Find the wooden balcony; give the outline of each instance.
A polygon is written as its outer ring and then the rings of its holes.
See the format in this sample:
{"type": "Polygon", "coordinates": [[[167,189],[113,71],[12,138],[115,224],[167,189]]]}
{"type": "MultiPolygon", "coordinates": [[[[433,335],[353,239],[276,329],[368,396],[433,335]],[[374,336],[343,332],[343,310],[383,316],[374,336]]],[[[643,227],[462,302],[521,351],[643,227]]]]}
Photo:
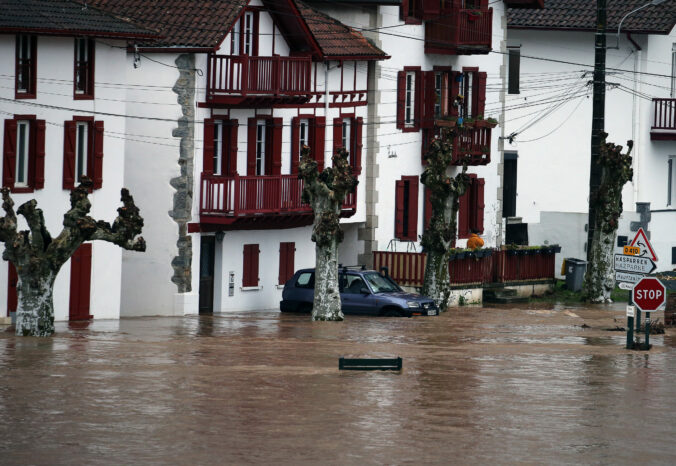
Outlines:
{"type": "Polygon", "coordinates": [[[244,107],[264,106],[279,103],[301,104],[306,102],[312,97],[311,84],[312,77],[311,73],[312,65],[310,57],[283,57],[279,56],[263,57],[242,55],[238,56],[210,55],[208,63],[208,75],[206,100],[208,104],[217,104],[244,107]]]}
{"type": "Polygon", "coordinates": [[[434,54],[461,55],[466,54],[486,54],[490,52],[492,43],[492,28],[493,8],[484,9],[455,9],[451,14],[443,16],[425,23],[425,53],[434,54]]]}
{"type": "MultiPolygon", "coordinates": [[[[206,174],[201,174],[200,217],[201,231],[232,229],[271,229],[291,228],[311,224],[313,220],[313,213],[309,204],[302,202],[303,181],[296,175],[257,176],[234,176],[228,177],[206,174]]],[[[347,195],[343,204],[341,216],[346,217],[352,216],[356,210],[356,191],[347,195]]]]}
{"type": "Polygon", "coordinates": [[[666,98],[654,98],[653,101],[654,112],[653,121],[650,134],[651,136],[651,140],[676,140],[676,99],[666,98]]]}
{"type": "MultiPolygon", "coordinates": [[[[473,166],[480,165],[487,165],[491,159],[491,137],[492,129],[496,125],[485,120],[478,120],[465,126],[463,130],[452,139],[453,151],[452,165],[462,165],[463,161],[467,158],[468,164],[473,166]]],[[[439,136],[443,138],[448,136],[444,129],[455,126],[455,121],[441,120],[435,120],[435,126],[440,129],[439,136]]]]}

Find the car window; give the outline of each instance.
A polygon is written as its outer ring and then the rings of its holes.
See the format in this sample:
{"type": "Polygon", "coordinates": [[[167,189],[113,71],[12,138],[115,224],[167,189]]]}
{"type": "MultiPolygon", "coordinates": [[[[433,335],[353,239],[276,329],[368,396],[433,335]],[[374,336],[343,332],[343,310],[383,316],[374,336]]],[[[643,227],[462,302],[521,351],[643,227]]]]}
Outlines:
{"type": "Polygon", "coordinates": [[[366,287],[363,280],[357,275],[347,275],[344,284],[343,293],[352,294],[360,294],[362,289],[366,287]]]}
{"type": "Polygon", "coordinates": [[[390,280],[375,272],[364,274],[364,278],[369,284],[375,293],[388,292],[394,292],[399,291],[398,287],[390,280]]]}
{"type": "Polygon", "coordinates": [[[311,272],[304,272],[299,275],[295,286],[301,288],[314,288],[314,274],[311,272]]]}

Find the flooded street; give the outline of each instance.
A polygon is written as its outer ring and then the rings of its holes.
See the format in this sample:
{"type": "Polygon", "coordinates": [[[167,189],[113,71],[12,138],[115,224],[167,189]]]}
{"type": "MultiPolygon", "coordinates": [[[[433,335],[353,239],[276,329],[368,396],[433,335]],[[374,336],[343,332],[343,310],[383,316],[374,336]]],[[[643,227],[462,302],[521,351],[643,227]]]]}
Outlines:
{"type": "Polygon", "coordinates": [[[676,328],[650,338],[655,347],[649,353],[624,350],[626,333],[604,330],[625,323],[623,306],[590,309],[560,308],[533,304],[517,310],[513,306],[452,310],[438,317],[408,319],[352,317],[341,323],[312,323],[306,315],[286,315],[271,311],[184,318],[144,318],[94,322],[80,327],[57,326],[57,335],[48,339],[20,338],[0,332],[0,464],[474,464],[507,463],[554,464],[674,464],[676,452],[676,328]],[[402,356],[403,372],[338,371],[339,356],[402,356]]]}

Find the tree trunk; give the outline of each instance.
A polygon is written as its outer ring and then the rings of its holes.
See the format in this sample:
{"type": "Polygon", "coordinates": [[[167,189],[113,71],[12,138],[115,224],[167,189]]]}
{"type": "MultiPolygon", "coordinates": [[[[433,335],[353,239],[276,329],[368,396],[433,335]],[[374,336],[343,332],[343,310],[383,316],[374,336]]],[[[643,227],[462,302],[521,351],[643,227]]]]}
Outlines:
{"type": "Polygon", "coordinates": [[[312,317],[313,321],[340,321],[345,318],[341,310],[341,301],[339,291],[337,251],[338,244],[336,238],[328,245],[324,245],[316,244],[316,261],[315,276],[314,299],[312,317]]]}
{"type": "Polygon", "coordinates": [[[590,260],[585,278],[585,294],[588,301],[595,303],[599,303],[612,302],[611,298],[611,294],[615,287],[614,258],[614,246],[616,235],[616,229],[614,229],[608,234],[600,228],[597,228],[594,233],[590,254],[590,260]]]}
{"type": "Polygon", "coordinates": [[[18,279],[17,288],[18,298],[16,326],[16,335],[21,336],[48,336],[54,333],[53,289],[56,273],[48,273],[46,274],[25,276],[19,275],[18,279]]]}

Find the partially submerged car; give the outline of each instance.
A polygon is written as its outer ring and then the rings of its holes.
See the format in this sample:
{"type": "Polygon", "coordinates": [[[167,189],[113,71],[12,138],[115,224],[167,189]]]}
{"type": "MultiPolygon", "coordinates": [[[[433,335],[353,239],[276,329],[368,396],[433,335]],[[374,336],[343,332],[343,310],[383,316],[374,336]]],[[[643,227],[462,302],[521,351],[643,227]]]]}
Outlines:
{"type": "MultiPolygon", "coordinates": [[[[433,300],[415,293],[409,293],[401,289],[391,277],[364,268],[342,267],[339,271],[340,294],[343,314],[360,315],[389,316],[396,317],[419,315],[438,315],[439,311],[433,300]]],[[[283,312],[311,312],[313,305],[315,270],[312,268],[298,270],[285,284],[279,309],[283,312]]]]}

